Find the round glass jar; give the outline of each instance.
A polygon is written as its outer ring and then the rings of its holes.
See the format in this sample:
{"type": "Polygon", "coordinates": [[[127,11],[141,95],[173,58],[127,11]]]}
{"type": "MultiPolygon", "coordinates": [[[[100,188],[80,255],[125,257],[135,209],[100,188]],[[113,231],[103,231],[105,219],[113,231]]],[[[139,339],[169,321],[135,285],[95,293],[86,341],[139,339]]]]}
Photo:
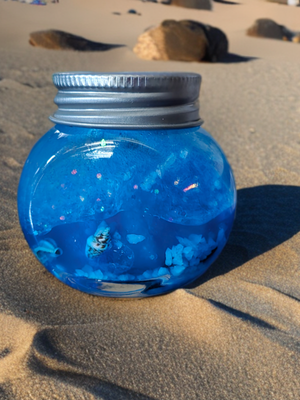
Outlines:
{"type": "Polygon", "coordinates": [[[233,174],[224,154],[216,142],[200,125],[198,101],[201,77],[197,74],[185,73],[123,73],[99,74],[86,72],[54,73],[53,80],[58,90],[55,102],[59,108],[50,119],[56,123],[34,146],[25,164],[20,181],[18,195],[18,208],[21,227],[31,249],[40,262],[61,281],[74,288],[91,294],[113,297],[142,297],[162,294],[184,286],[199,277],[216,259],[225,245],[232,227],[236,205],[236,192],[233,174]]]}

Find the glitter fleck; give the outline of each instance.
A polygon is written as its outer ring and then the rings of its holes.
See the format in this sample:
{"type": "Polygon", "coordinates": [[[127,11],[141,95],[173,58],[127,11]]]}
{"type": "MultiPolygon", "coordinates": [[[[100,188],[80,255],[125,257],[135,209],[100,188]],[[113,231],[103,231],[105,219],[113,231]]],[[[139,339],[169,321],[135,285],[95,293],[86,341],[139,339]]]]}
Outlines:
{"type": "Polygon", "coordinates": [[[97,173],[96,177],[99,179],[103,178],[102,177],[102,174],[101,173],[97,173]]]}
{"type": "Polygon", "coordinates": [[[133,187],[136,191],[138,189],[138,185],[135,184],[133,187]]]}
{"type": "Polygon", "coordinates": [[[106,145],[106,140],[104,139],[102,139],[100,143],[102,147],[105,147],[106,145]]]}
{"type": "Polygon", "coordinates": [[[80,199],[82,202],[86,199],[84,197],[80,196],[80,199]]]}
{"type": "Polygon", "coordinates": [[[98,202],[102,200],[99,198],[96,199],[97,203],[98,202]]]}
{"type": "Polygon", "coordinates": [[[55,209],[55,205],[52,205],[52,209],[55,209]]]}
{"type": "Polygon", "coordinates": [[[72,176],[73,175],[77,174],[77,170],[75,169],[74,168],[71,172],[72,176]]]}
{"type": "Polygon", "coordinates": [[[175,181],[174,180],[174,185],[178,185],[179,183],[179,179],[175,181]]]}
{"type": "Polygon", "coordinates": [[[64,182],[62,185],[61,183],[61,187],[64,188],[65,186],[64,182]]]}
{"type": "Polygon", "coordinates": [[[61,216],[60,219],[60,220],[64,221],[65,220],[65,216],[61,216]]]}
{"type": "Polygon", "coordinates": [[[102,213],[104,210],[104,206],[102,206],[100,210],[101,210],[102,213]]]}
{"type": "Polygon", "coordinates": [[[184,189],[183,190],[184,192],[188,192],[187,191],[192,189],[198,187],[198,183],[195,183],[190,185],[184,189]]]}
{"type": "Polygon", "coordinates": [[[35,230],[33,233],[35,236],[38,235],[38,231],[35,230]]]}
{"type": "Polygon", "coordinates": [[[159,190],[157,189],[155,189],[154,192],[155,194],[159,194],[159,190]]]}

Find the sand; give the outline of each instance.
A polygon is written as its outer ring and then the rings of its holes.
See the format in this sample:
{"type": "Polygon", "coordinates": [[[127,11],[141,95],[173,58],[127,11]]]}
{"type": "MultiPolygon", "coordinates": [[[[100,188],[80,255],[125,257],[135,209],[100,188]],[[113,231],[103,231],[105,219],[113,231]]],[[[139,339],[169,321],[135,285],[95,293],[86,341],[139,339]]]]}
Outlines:
{"type": "Polygon", "coordinates": [[[237,5],[215,3],[213,12],[184,9],[137,1],[62,0],[59,4],[37,7],[15,2],[0,2],[0,272],[0,400],[63,399],[220,400],[298,400],[300,393],[299,372],[300,300],[300,162],[300,129],[299,72],[300,48],[297,44],[245,37],[245,31],[256,18],[270,17],[292,29],[298,29],[300,9],[256,0],[243,0],[237,5]],[[235,224],[228,243],[220,257],[205,275],[192,285],[161,297],[128,301],[90,296],[65,286],[43,268],[30,251],[19,227],[16,202],[18,182],[23,165],[32,146],[52,125],[47,117],[56,109],[53,101],[56,91],[51,81],[52,72],[70,70],[113,71],[133,70],[178,71],[193,71],[202,74],[201,115],[205,122],[204,126],[222,146],[234,171],[238,192],[238,206],[235,224]],[[167,18],[200,20],[223,29],[229,37],[231,53],[248,57],[249,61],[218,63],[151,62],[137,59],[132,50],[138,35],[146,28],[167,18]],[[100,42],[124,44],[128,47],[101,53],[82,53],[44,50],[30,47],[28,43],[29,32],[47,28],[62,29],[100,42]],[[129,8],[135,8],[142,16],[125,14],[129,8]],[[113,10],[121,12],[121,16],[112,15],[113,10]]]}

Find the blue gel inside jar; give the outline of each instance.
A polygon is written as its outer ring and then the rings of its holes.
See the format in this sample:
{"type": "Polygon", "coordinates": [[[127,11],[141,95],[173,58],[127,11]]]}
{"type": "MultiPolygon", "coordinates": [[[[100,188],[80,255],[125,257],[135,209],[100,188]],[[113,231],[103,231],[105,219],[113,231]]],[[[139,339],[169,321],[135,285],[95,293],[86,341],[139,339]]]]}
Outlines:
{"type": "Polygon", "coordinates": [[[19,218],[26,240],[38,260],[57,278],[71,287],[91,294],[112,297],[144,297],[162,294],[183,286],[197,279],[216,259],[224,247],[232,227],[236,205],[236,193],[233,175],[225,155],[214,139],[200,126],[172,129],[128,129],[79,126],[58,123],[44,135],[33,148],[25,164],[19,186],[18,198],[19,218]]]}

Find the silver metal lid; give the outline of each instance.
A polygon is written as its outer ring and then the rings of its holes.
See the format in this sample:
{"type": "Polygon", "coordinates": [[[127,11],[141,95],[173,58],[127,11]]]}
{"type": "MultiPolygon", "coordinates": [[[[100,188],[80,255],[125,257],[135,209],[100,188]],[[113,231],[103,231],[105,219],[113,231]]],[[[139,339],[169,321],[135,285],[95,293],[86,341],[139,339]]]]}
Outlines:
{"type": "Polygon", "coordinates": [[[59,89],[54,101],[58,105],[58,109],[50,118],[51,122],[70,125],[105,128],[138,129],[169,129],[199,126],[202,122],[199,116],[199,104],[198,100],[201,80],[201,76],[194,73],[153,72],[98,73],[90,72],[69,72],[53,74],[54,85],[59,89]]]}

